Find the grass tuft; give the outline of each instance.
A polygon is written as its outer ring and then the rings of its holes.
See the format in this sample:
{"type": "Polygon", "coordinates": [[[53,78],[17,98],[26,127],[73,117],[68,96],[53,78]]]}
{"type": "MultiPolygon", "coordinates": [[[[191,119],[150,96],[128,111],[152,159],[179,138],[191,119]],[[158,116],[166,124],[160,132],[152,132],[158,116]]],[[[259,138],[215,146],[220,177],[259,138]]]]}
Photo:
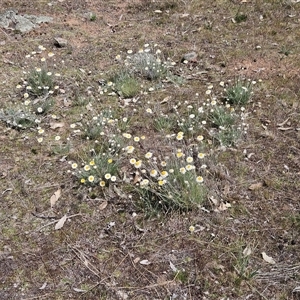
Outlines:
{"type": "Polygon", "coordinates": [[[203,181],[204,181],[203,177],[196,174],[194,165],[187,163],[183,160],[178,159],[168,162],[168,171],[165,170],[149,169],[145,180],[141,180],[135,189],[138,195],[138,205],[150,215],[158,214],[162,212],[164,213],[168,213],[176,211],[188,211],[194,208],[199,208],[206,198],[207,191],[203,181]]]}
{"type": "Polygon", "coordinates": [[[243,84],[243,82],[241,81],[237,81],[237,83],[226,90],[226,99],[230,104],[235,105],[246,105],[249,101],[251,96],[252,88],[252,84],[250,83],[243,84]]]}
{"type": "Polygon", "coordinates": [[[122,72],[118,73],[111,78],[111,80],[113,83],[112,89],[119,95],[124,98],[132,98],[138,94],[140,90],[140,85],[138,81],[133,75],[126,71],[120,71],[122,72]]]}
{"type": "Polygon", "coordinates": [[[235,122],[235,118],[233,114],[227,109],[223,106],[219,106],[209,114],[209,119],[213,125],[219,128],[220,127],[224,127],[226,128],[232,126],[235,122]]]}

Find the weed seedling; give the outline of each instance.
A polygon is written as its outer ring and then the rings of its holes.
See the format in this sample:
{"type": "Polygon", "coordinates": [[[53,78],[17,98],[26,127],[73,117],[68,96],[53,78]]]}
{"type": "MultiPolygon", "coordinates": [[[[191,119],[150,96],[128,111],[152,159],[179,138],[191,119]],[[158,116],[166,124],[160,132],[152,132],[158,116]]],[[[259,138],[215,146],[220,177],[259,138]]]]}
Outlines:
{"type": "Polygon", "coordinates": [[[252,279],[257,273],[257,271],[254,271],[250,270],[249,263],[249,256],[242,254],[244,253],[239,253],[237,259],[236,257],[236,262],[234,266],[237,276],[235,280],[236,285],[239,286],[241,285],[242,281],[248,281],[252,279]]]}
{"type": "Polygon", "coordinates": [[[96,14],[92,13],[90,16],[90,21],[92,22],[96,21],[96,14]]]}
{"type": "Polygon", "coordinates": [[[245,22],[247,19],[247,15],[240,12],[240,10],[241,6],[240,6],[234,18],[234,21],[237,23],[245,22]]]}
{"type": "Polygon", "coordinates": [[[289,56],[287,55],[291,54],[291,52],[287,47],[283,46],[279,52],[279,53],[284,55],[285,56],[289,56]]]}

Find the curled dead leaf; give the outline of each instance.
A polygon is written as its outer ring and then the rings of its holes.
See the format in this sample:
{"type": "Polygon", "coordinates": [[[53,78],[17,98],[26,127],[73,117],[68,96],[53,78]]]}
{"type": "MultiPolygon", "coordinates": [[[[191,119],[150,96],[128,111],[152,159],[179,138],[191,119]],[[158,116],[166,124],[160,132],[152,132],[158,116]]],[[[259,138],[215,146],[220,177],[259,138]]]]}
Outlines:
{"type": "Polygon", "coordinates": [[[257,182],[259,183],[255,183],[249,186],[248,189],[251,190],[256,190],[260,189],[263,185],[263,183],[261,182],[257,182]]]}
{"type": "Polygon", "coordinates": [[[62,128],[64,125],[64,123],[62,122],[51,122],[50,124],[50,128],[54,130],[58,128],[62,128]]]}
{"type": "Polygon", "coordinates": [[[161,104],[163,104],[169,102],[170,99],[171,101],[171,96],[168,96],[164,98],[160,103],[161,104]]]}
{"type": "Polygon", "coordinates": [[[139,263],[142,265],[149,265],[152,263],[150,261],[146,259],[147,260],[141,260],[139,263]]]}
{"type": "Polygon", "coordinates": [[[133,182],[133,184],[135,184],[141,181],[142,179],[142,177],[138,171],[136,171],[134,175],[133,182]]]}
{"type": "Polygon", "coordinates": [[[57,230],[61,229],[64,225],[67,219],[67,215],[65,215],[56,223],[55,228],[55,230],[57,230]]]}
{"type": "Polygon", "coordinates": [[[276,264],[275,260],[271,257],[269,256],[264,252],[261,253],[263,258],[267,263],[272,264],[276,264]]]}
{"type": "Polygon", "coordinates": [[[61,195],[61,189],[59,189],[51,196],[50,201],[51,208],[53,208],[53,207],[56,203],[60,197],[61,195]]]}
{"type": "Polygon", "coordinates": [[[43,282],[45,283],[38,289],[43,290],[46,288],[47,284],[47,282],[43,282]]]}
{"type": "Polygon", "coordinates": [[[221,212],[226,210],[231,207],[231,204],[227,202],[226,203],[222,202],[221,203],[217,209],[214,211],[219,212],[221,212]]]}
{"type": "Polygon", "coordinates": [[[99,209],[102,210],[103,210],[107,207],[108,203],[108,201],[107,200],[103,201],[99,206],[99,209]]]}
{"type": "Polygon", "coordinates": [[[217,206],[219,204],[219,200],[215,199],[212,195],[211,197],[209,197],[210,202],[211,201],[213,205],[217,206]]]}
{"type": "Polygon", "coordinates": [[[140,261],[140,257],[136,257],[133,261],[135,264],[139,262],[140,261]]]}
{"type": "Polygon", "coordinates": [[[293,130],[295,128],[291,127],[278,127],[278,130],[285,131],[289,130],[293,130]]]}
{"type": "Polygon", "coordinates": [[[245,257],[249,256],[252,252],[251,248],[249,245],[247,246],[246,247],[243,251],[243,256],[245,257]]]}

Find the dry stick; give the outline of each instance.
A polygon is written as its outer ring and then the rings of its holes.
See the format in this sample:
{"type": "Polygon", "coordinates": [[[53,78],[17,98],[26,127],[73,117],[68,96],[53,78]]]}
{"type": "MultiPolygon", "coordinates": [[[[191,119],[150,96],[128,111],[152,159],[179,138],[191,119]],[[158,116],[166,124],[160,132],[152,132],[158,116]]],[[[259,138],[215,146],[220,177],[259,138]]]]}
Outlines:
{"type": "Polygon", "coordinates": [[[75,247],[73,247],[69,245],[69,246],[71,249],[80,260],[93,274],[99,278],[100,278],[99,274],[100,272],[93,264],[88,261],[90,260],[88,260],[83,252],[75,247]]]}
{"type": "MultiPolygon", "coordinates": [[[[113,273],[117,270],[118,266],[119,268],[120,266],[126,258],[128,256],[129,256],[128,252],[121,261],[116,267],[113,273]]],[[[121,253],[123,252],[121,251],[120,251],[121,253]]]]}
{"type": "MultiPolygon", "coordinates": [[[[129,256],[131,263],[135,269],[136,270],[138,271],[140,275],[145,277],[147,279],[145,280],[151,281],[149,280],[148,280],[146,276],[140,272],[141,271],[137,268],[136,267],[130,256],[129,256]]],[[[134,289],[136,289],[136,291],[144,289],[145,287],[141,288],[135,287],[131,287],[134,289]]],[[[150,274],[154,276],[156,274],[153,274],[153,273],[149,271],[150,273],[152,273],[150,274]]],[[[147,285],[149,286],[146,286],[146,288],[151,286],[152,285],[147,285]]],[[[126,289],[126,287],[119,287],[122,288],[126,289]]],[[[159,293],[156,290],[157,294],[159,293]]],[[[157,286],[153,286],[154,288],[157,286]]],[[[149,270],[145,269],[146,270],[148,271],[149,270]]]]}
{"type": "Polygon", "coordinates": [[[258,289],[253,286],[248,282],[246,282],[249,287],[254,289],[260,296],[261,297],[266,300],[268,300],[268,298],[267,298],[259,291],[258,290],[258,289]]]}
{"type": "MultiPolygon", "coordinates": [[[[135,265],[130,256],[129,255],[131,263],[136,271],[142,276],[143,276],[147,279],[145,280],[148,280],[146,276],[142,273],[141,272],[139,269],[137,269],[135,265]]],[[[150,283],[150,280],[149,281],[150,283]]]]}
{"type": "Polygon", "coordinates": [[[146,289],[149,289],[161,286],[170,284],[174,283],[174,280],[169,280],[171,281],[165,281],[161,283],[158,283],[142,287],[143,288],[133,287],[125,287],[127,286],[121,287],[123,286],[119,287],[117,288],[124,289],[135,289],[135,291],[146,289]]]}
{"type": "MultiPolygon", "coordinates": [[[[45,225],[44,225],[35,231],[40,231],[42,229],[46,227],[54,224],[58,222],[60,219],[58,220],[56,220],[45,225]]],[[[75,214],[67,217],[67,219],[77,216],[83,215],[79,213],[80,214],[75,214]]]]}
{"type": "Polygon", "coordinates": [[[2,192],[2,195],[7,192],[12,191],[14,190],[11,188],[9,188],[5,190],[2,192]]]}
{"type": "Polygon", "coordinates": [[[82,296],[88,293],[93,290],[93,289],[97,287],[104,282],[103,281],[102,279],[101,281],[97,283],[93,286],[81,294],[82,296]]]}
{"type": "Polygon", "coordinates": [[[1,27],[0,30],[11,40],[12,40],[11,36],[9,36],[1,27]]]}
{"type": "Polygon", "coordinates": [[[50,295],[48,292],[47,294],[43,295],[36,296],[28,298],[22,298],[22,300],[28,300],[39,299],[44,298],[50,295]]]}
{"type": "MultiPolygon", "coordinates": [[[[90,263],[93,267],[95,270],[94,270],[91,269],[82,259],[78,254],[77,251],[82,255],[83,252],[76,248],[77,247],[72,247],[68,241],[67,243],[68,247],[72,248],[71,249],[75,254],[88,270],[92,272],[93,274],[99,278],[100,278],[99,274],[100,272],[97,268],[90,263]],[[95,271],[96,270],[98,272],[98,273],[95,273],[95,271]],[[73,249],[76,249],[76,252],[75,250],[73,249]]],[[[101,280],[101,281],[97,283],[92,287],[83,293],[81,294],[84,295],[92,290],[101,284],[105,283],[105,280],[111,277],[106,277],[101,280]]],[[[65,233],[65,237],[68,239],[69,239],[68,236],[67,237],[65,233]]],[[[86,260],[87,262],[87,260],[84,254],[85,261],[86,260]]]]}
{"type": "Polygon", "coordinates": [[[34,191],[42,190],[46,189],[50,188],[49,189],[53,187],[59,187],[60,185],[59,184],[55,184],[49,185],[46,184],[35,188],[34,191]]]}
{"type": "MultiPolygon", "coordinates": [[[[81,295],[83,295],[91,291],[98,286],[103,283],[104,283],[104,280],[109,278],[110,276],[103,279],[92,287],[86,291],[81,295]]],[[[123,262],[128,255],[127,253],[125,256],[118,265],[112,273],[113,274],[116,270],[123,262]]]]}
{"type": "MultiPolygon", "coordinates": [[[[105,279],[107,279],[111,277],[109,276],[103,279],[92,287],[82,294],[83,295],[91,291],[95,288],[101,284],[105,283],[105,279]]],[[[128,255],[127,253],[125,256],[118,265],[112,273],[113,274],[116,270],[123,262],[128,255]]]]}

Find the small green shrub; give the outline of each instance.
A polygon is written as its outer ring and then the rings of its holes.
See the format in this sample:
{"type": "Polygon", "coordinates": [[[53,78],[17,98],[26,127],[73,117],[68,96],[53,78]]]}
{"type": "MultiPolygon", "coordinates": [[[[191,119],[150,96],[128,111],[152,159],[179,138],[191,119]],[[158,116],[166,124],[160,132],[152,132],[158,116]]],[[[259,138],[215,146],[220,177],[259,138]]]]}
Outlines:
{"type": "Polygon", "coordinates": [[[90,99],[80,95],[77,93],[75,93],[74,99],[72,103],[72,105],[76,107],[76,106],[79,107],[86,106],[90,101],[90,99]]]}
{"type": "Polygon", "coordinates": [[[32,110],[37,114],[42,114],[44,115],[51,111],[51,109],[54,105],[55,103],[53,99],[51,98],[45,97],[45,99],[40,99],[42,100],[37,102],[33,104],[32,105],[32,110]]]}
{"type": "Polygon", "coordinates": [[[287,56],[291,54],[291,52],[287,47],[283,46],[282,45],[281,51],[280,49],[279,53],[284,55],[287,56]]]}
{"type": "Polygon", "coordinates": [[[60,143],[52,145],[51,144],[51,149],[54,154],[59,155],[65,155],[69,154],[71,147],[70,143],[61,143],[60,141],[60,143]]]}
{"type": "Polygon", "coordinates": [[[243,13],[240,12],[240,10],[242,6],[240,5],[236,14],[234,18],[234,21],[237,23],[245,22],[247,19],[247,15],[243,13]]]}
{"type": "Polygon", "coordinates": [[[83,138],[91,140],[101,139],[99,138],[103,137],[107,137],[106,134],[107,128],[114,126],[116,121],[114,120],[112,112],[110,109],[106,109],[97,115],[93,116],[90,120],[86,121],[83,125],[84,129],[83,138]]]}
{"type": "Polygon", "coordinates": [[[249,259],[250,259],[249,255],[245,255],[241,250],[237,255],[238,256],[234,256],[235,260],[234,269],[236,273],[235,283],[238,287],[239,286],[241,285],[243,281],[249,281],[254,278],[257,274],[257,272],[256,270],[252,270],[250,266],[249,265],[249,259]]]}

